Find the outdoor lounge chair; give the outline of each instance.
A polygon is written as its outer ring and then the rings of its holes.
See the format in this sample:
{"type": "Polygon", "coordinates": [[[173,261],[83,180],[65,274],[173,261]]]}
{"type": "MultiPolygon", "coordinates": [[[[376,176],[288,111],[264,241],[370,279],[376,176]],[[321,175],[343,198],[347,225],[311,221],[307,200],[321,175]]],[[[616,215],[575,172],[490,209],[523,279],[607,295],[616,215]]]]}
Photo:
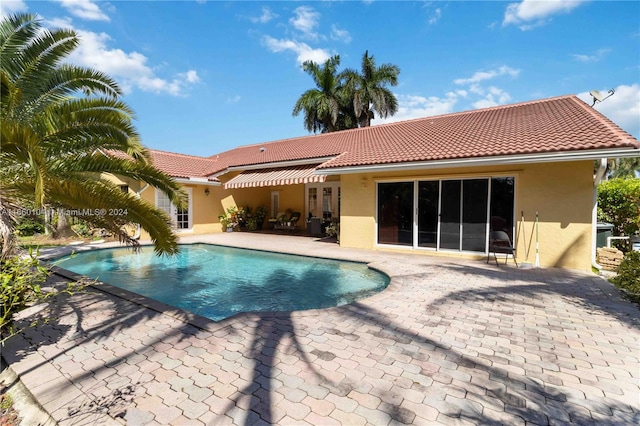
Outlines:
{"type": "Polygon", "coordinates": [[[274,225],[274,230],[282,230],[293,231],[297,229],[297,223],[301,216],[301,212],[293,212],[288,219],[286,219],[283,221],[274,225]]]}
{"type": "Polygon", "coordinates": [[[497,257],[497,253],[505,254],[505,264],[506,264],[510,255],[511,255],[517,267],[518,267],[517,261],[515,255],[515,250],[510,241],[508,234],[504,231],[491,231],[489,238],[489,247],[487,259],[488,264],[492,252],[497,266],[499,266],[497,257]]]}
{"type": "Polygon", "coordinates": [[[268,219],[268,223],[271,228],[274,229],[275,225],[281,223],[285,220],[286,216],[287,215],[283,212],[278,212],[276,216],[268,219]]]}

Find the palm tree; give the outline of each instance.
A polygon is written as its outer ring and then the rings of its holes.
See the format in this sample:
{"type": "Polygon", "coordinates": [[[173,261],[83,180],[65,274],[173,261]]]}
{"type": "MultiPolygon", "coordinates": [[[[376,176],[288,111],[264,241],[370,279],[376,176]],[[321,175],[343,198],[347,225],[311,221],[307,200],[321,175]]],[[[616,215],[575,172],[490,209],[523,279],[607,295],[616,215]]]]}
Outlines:
{"type": "Polygon", "coordinates": [[[397,86],[398,81],[398,77],[400,70],[398,66],[391,64],[384,64],[378,67],[376,65],[374,56],[369,56],[366,50],[362,58],[361,73],[350,69],[344,71],[343,75],[346,80],[346,85],[352,93],[353,107],[355,115],[358,119],[360,127],[366,127],[371,125],[371,120],[375,118],[374,111],[381,117],[385,118],[396,113],[398,108],[398,103],[396,97],[385,85],[397,86]]]}
{"type": "Polygon", "coordinates": [[[345,100],[341,83],[341,77],[337,72],[337,68],[340,64],[340,55],[335,55],[320,65],[312,61],[304,61],[302,69],[311,76],[317,88],[310,89],[303,93],[294,106],[293,115],[296,116],[304,110],[304,125],[308,132],[331,132],[340,129],[346,124],[339,118],[344,109],[345,100]]]}
{"type": "Polygon", "coordinates": [[[611,177],[616,178],[631,178],[640,177],[640,157],[632,157],[630,158],[621,158],[614,162],[612,169],[611,177]]]}
{"type": "Polygon", "coordinates": [[[81,218],[91,224],[108,230],[119,236],[121,242],[138,245],[122,228],[125,223],[135,222],[148,232],[159,255],[177,253],[177,236],[172,232],[168,215],[145,201],[124,192],[102,174],[108,173],[143,181],[165,192],[174,203],[180,205],[183,194],[178,184],[168,176],[154,168],[133,124],[134,112],[120,99],[121,89],[110,77],[93,69],[65,64],[64,59],[77,48],[80,41],[73,30],[60,29],[51,31],[42,27],[34,14],[18,14],[5,17],[0,23],[1,144],[0,149],[0,225],[3,243],[3,258],[11,248],[13,222],[10,214],[13,208],[35,203],[36,208],[44,207],[71,209],[87,209],[81,218]]]}

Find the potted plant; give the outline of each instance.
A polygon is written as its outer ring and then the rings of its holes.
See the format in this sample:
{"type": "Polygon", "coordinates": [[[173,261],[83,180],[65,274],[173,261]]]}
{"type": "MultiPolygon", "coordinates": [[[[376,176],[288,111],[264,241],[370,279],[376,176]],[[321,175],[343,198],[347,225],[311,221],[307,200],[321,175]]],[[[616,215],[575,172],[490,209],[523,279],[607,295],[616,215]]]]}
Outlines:
{"type": "Polygon", "coordinates": [[[232,232],[234,228],[238,225],[242,212],[238,210],[236,206],[232,206],[226,209],[226,214],[219,215],[219,219],[223,230],[226,230],[226,232],[232,232]]]}
{"type": "Polygon", "coordinates": [[[247,220],[246,225],[247,223],[247,230],[252,231],[254,231],[258,229],[257,221],[255,217],[249,217],[247,220]]]}
{"type": "Polygon", "coordinates": [[[228,219],[226,214],[223,214],[218,216],[222,229],[225,230],[227,231],[225,232],[230,232],[234,229],[233,228],[230,224],[229,219],[228,219]]]}
{"type": "Polygon", "coordinates": [[[255,218],[256,229],[262,229],[262,226],[264,221],[268,214],[268,210],[266,206],[261,205],[257,207],[256,206],[253,216],[254,220],[255,218]]]}

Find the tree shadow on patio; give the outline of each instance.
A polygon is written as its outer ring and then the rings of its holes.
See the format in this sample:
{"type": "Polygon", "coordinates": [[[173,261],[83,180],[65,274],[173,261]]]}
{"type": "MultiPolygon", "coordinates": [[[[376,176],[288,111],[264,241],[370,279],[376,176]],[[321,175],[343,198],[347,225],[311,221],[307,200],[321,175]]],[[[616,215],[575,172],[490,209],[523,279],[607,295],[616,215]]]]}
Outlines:
{"type": "MultiPolygon", "coordinates": [[[[511,354],[501,354],[497,347],[494,355],[479,354],[471,355],[464,341],[457,339],[433,339],[415,331],[402,327],[382,312],[369,306],[363,301],[349,305],[345,314],[366,320],[370,325],[380,327],[383,331],[375,332],[373,336],[395,341],[397,345],[389,345],[389,357],[402,356],[411,358],[410,364],[420,366],[420,370],[417,374],[407,373],[409,388],[426,395],[423,404],[437,409],[439,413],[451,418],[459,418],[478,424],[499,424],[510,423],[519,417],[522,421],[544,424],[551,422],[575,422],[581,424],[591,424],[596,421],[600,424],[636,424],[640,419],[638,408],[609,397],[588,397],[570,386],[563,386],[561,379],[554,380],[551,375],[526,371],[520,367],[523,363],[511,362],[511,354]],[[425,377],[431,379],[429,386],[424,384],[425,377]]],[[[424,319],[425,331],[434,326],[446,326],[457,318],[448,316],[432,304],[424,304],[425,314],[416,316],[424,319]],[[440,313],[440,322],[434,323],[432,318],[440,313]]],[[[385,410],[392,418],[400,406],[386,403],[382,389],[373,389],[370,393],[380,396],[384,403],[378,408],[385,410]]],[[[615,392],[615,387],[608,387],[610,391],[615,392]]],[[[415,413],[408,413],[409,419],[415,413]]]]}
{"type": "Polygon", "coordinates": [[[477,300],[490,300],[503,301],[509,298],[516,298],[519,303],[538,303],[539,307],[546,307],[537,301],[535,296],[560,296],[563,303],[568,303],[586,310],[592,313],[597,313],[614,318],[634,328],[640,328],[640,307],[622,298],[618,289],[600,277],[589,273],[556,268],[519,269],[510,267],[488,268],[484,266],[476,266],[448,263],[439,266],[445,270],[471,278],[479,276],[493,280],[497,280],[507,285],[479,289],[469,288],[448,294],[443,300],[434,301],[434,306],[444,301],[444,299],[461,298],[477,300]]]}
{"type": "MultiPolygon", "coordinates": [[[[244,422],[245,426],[263,422],[270,424],[280,422],[282,415],[276,416],[273,410],[275,403],[274,394],[280,386],[286,386],[291,384],[284,379],[286,383],[280,382],[278,386],[274,386],[274,381],[285,377],[279,375],[278,363],[283,361],[279,357],[286,357],[287,363],[301,364],[300,370],[304,370],[303,376],[309,375],[330,389],[338,385],[323,375],[314,365],[314,359],[335,356],[327,352],[317,350],[307,353],[299,338],[309,335],[296,326],[291,312],[254,313],[259,317],[254,327],[253,337],[247,357],[253,360],[252,375],[246,386],[230,397],[231,401],[224,407],[224,412],[233,417],[234,408],[242,406],[250,410],[244,422]]],[[[314,270],[308,271],[299,278],[293,277],[285,271],[277,270],[270,276],[266,285],[274,288],[285,287],[306,286],[310,283],[320,283],[325,293],[329,294],[338,289],[339,285],[334,274],[325,270],[318,271],[314,270]]],[[[276,301],[280,297],[288,298],[287,294],[275,292],[274,297],[276,301]]]]}
{"type": "MultiPolygon", "coordinates": [[[[50,399],[53,395],[76,395],[80,383],[87,398],[75,399],[65,406],[66,414],[57,414],[57,421],[73,419],[73,424],[86,424],[101,423],[101,416],[125,417],[138,391],[139,386],[151,378],[132,370],[130,366],[144,360],[144,356],[153,352],[153,345],[173,340],[177,343],[201,331],[189,323],[195,316],[180,310],[172,310],[171,315],[178,321],[168,320],[165,314],[138,304],[130,298],[126,299],[106,293],[95,288],[91,288],[83,292],[72,295],[62,295],[29,310],[23,311],[17,319],[17,323],[26,325],[39,316],[52,319],[42,325],[26,328],[24,332],[9,339],[3,349],[2,356],[21,377],[38,374],[39,368],[46,364],[52,363],[68,381],[54,380],[49,383],[50,377],[38,384],[40,394],[50,399]],[[156,326],[147,334],[136,333],[136,326],[141,324],[156,326]],[[178,327],[168,327],[166,322],[177,323],[178,327]]],[[[64,283],[66,279],[53,276],[50,284],[57,285],[64,283]]]]}

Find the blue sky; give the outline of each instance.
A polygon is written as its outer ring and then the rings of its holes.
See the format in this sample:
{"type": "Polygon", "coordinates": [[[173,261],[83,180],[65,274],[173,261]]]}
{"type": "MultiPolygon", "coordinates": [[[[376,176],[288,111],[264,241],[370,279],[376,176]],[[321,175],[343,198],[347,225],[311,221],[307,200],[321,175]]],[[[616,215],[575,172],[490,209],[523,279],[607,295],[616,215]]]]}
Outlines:
{"type": "Polygon", "coordinates": [[[23,11],[39,14],[47,27],[73,27],[82,38],[82,46],[69,60],[104,71],[114,77],[125,90],[124,100],[137,112],[136,124],[148,148],[205,156],[216,154],[237,146],[306,135],[302,116],[293,117],[291,111],[298,97],[314,83],[299,67],[304,60],[324,61],[331,55],[340,54],[343,68],[359,68],[362,55],[368,49],[378,64],[391,63],[400,66],[399,85],[392,88],[400,103],[399,112],[387,122],[575,93],[590,103],[589,90],[597,89],[604,93],[613,88],[616,94],[595,107],[638,139],[640,135],[640,1],[605,1],[436,2],[332,1],[313,2],[121,1],[99,2],[88,0],[26,1],[3,0],[1,14],[23,11]]]}

